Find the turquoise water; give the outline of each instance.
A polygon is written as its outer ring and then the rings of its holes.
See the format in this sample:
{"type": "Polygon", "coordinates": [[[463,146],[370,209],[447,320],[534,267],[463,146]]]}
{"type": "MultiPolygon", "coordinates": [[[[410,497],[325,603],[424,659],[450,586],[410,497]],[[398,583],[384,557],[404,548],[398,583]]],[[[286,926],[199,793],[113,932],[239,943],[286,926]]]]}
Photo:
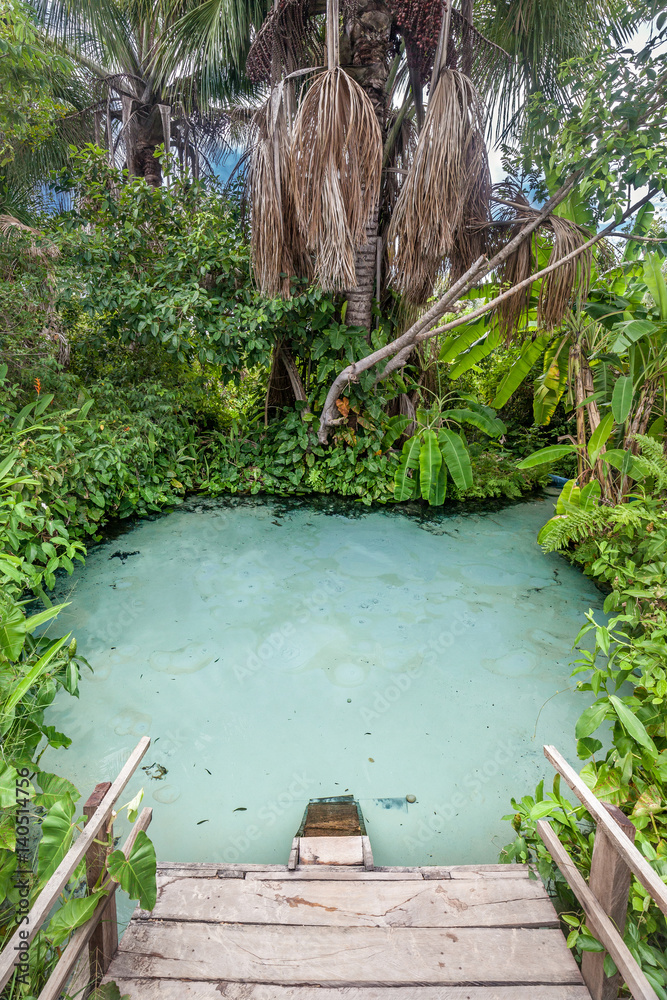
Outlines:
{"type": "Polygon", "coordinates": [[[570,689],[570,647],[587,609],[601,607],[601,596],[586,578],[559,557],[542,553],[534,539],[554,508],[550,497],[481,514],[437,514],[426,519],[392,510],[365,511],[354,505],[294,505],[262,500],[189,503],[170,515],[144,522],[92,549],[86,564],[61,589],[73,602],[58,622],[73,631],[95,670],[82,679],[80,702],[61,694],[47,719],[74,739],[71,750],[51,751],[41,764],[68,776],[86,797],[98,781],[113,779],[141,735],[149,734],[154,742],[122,801],[142,786],[155,814],[151,831],[161,861],[284,862],[309,798],[351,792],[361,801],[377,865],[493,862],[513,831],[502,819],[512,796],[530,793],[541,776],[553,777],[541,744],[554,743],[574,761],[573,724],[587,703],[570,689]]]}

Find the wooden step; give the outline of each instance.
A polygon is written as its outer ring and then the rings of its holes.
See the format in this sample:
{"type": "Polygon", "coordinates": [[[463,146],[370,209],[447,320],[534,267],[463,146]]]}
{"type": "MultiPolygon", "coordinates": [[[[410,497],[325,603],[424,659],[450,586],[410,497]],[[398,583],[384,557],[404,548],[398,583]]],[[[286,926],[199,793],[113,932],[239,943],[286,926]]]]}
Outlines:
{"type": "Polygon", "coordinates": [[[424,927],[355,927],[247,924],[224,924],[149,919],[132,921],[110,968],[108,978],[152,978],[333,986],[380,985],[510,985],[515,982],[524,985],[582,985],[580,972],[559,929],[462,927],[452,929],[424,927]]]}
{"type": "Polygon", "coordinates": [[[449,987],[445,995],[441,987],[355,987],[329,988],[251,984],[202,982],[152,979],[125,980],[117,979],[121,994],[127,993],[134,1000],[590,1000],[590,995],[584,986],[525,986],[449,987]]]}
{"type": "Polygon", "coordinates": [[[300,865],[363,865],[363,837],[359,836],[308,836],[299,838],[298,851],[298,860],[300,865]]]}
{"type": "Polygon", "coordinates": [[[267,880],[175,878],[162,873],[158,879],[158,901],[151,914],[142,914],[144,918],[178,921],[189,921],[346,926],[503,927],[558,927],[557,915],[540,880],[467,880],[374,881],[294,880],[267,880]]]}

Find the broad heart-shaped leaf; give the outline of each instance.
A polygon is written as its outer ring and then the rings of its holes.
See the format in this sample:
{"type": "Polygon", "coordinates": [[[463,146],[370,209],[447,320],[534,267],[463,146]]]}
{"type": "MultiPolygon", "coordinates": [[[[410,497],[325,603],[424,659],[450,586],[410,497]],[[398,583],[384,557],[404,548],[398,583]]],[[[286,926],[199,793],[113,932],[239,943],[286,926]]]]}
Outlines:
{"type": "Polygon", "coordinates": [[[497,410],[504,405],[529,374],[534,364],[547,347],[551,338],[547,335],[542,335],[533,341],[529,340],[523,344],[519,358],[510,369],[501,383],[492,404],[497,410]]]}
{"type": "Polygon", "coordinates": [[[428,501],[429,505],[437,504],[438,485],[443,458],[438,443],[438,438],[433,430],[427,429],[423,435],[423,441],[420,451],[419,459],[420,477],[420,490],[422,498],[428,501]]]}
{"type": "Polygon", "coordinates": [[[10,661],[16,661],[19,657],[25,641],[27,632],[25,616],[19,606],[11,606],[5,613],[0,624],[0,650],[6,659],[10,661]]]}
{"type": "Polygon", "coordinates": [[[575,735],[578,740],[588,737],[600,727],[608,711],[609,706],[606,698],[595,703],[585,710],[579,718],[575,727],[575,735]]]}
{"type": "Polygon", "coordinates": [[[41,838],[38,851],[38,875],[42,882],[47,881],[61,862],[71,845],[75,828],[73,823],[75,811],[75,804],[70,795],[66,795],[55,802],[43,820],[41,838]]]}
{"type": "Polygon", "coordinates": [[[667,321],[667,286],[663,277],[661,267],[663,260],[657,253],[647,254],[644,264],[643,278],[647,286],[652,297],[659,309],[661,321],[667,321]]]}
{"type": "Polygon", "coordinates": [[[470,457],[466,446],[460,435],[451,430],[444,428],[438,432],[438,439],[446,465],[454,482],[459,489],[469,489],[473,484],[473,478],[470,457]]]}
{"type": "Polygon", "coordinates": [[[39,772],[34,781],[40,790],[34,799],[35,805],[50,809],[55,803],[59,799],[68,794],[74,803],[80,798],[80,794],[74,785],[66,779],[60,776],[54,774],[43,772],[39,772]]]}
{"type": "Polygon", "coordinates": [[[613,413],[607,413],[593,433],[588,443],[588,452],[591,462],[595,462],[600,454],[614,427],[614,418],[613,413]]]}
{"type": "Polygon", "coordinates": [[[140,830],[128,858],[119,850],[112,852],[108,860],[108,869],[111,876],[131,898],[138,901],[143,909],[150,910],[155,906],[157,893],[156,880],[156,858],[154,846],[144,831],[140,830]]]}
{"type": "Polygon", "coordinates": [[[107,896],[107,892],[98,892],[93,895],[69,899],[59,908],[51,919],[45,931],[47,937],[55,947],[59,947],[69,936],[71,932],[85,923],[90,919],[101,900],[107,896]]]}
{"type": "Polygon", "coordinates": [[[413,499],[417,494],[419,484],[417,479],[408,475],[408,471],[413,471],[419,468],[419,456],[421,445],[420,437],[415,435],[404,443],[394,482],[394,498],[398,501],[413,499]]]}
{"type": "Polygon", "coordinates": [[[540,449],[533,453],[516,465],[518,469],[526,469],[545,464],[554,462],[565,456],[576,452],[576,447],[572,445],[553,445],[540,449]]]}
{"type": "Polygon", "coordinates": [[[614,386],[611,403],[611,408],[614,419],[618,424],[624,424],[629,415],[632,405],[634,389],[633,388],[633,380],[628,376],[623,376],[618,378],[614,386]]]}
{"type": "Polygon", "coordinates": [[[612,695],[609,698],[622,725],[629,735],[640,744],[657,756],[658,752],[653,741],[647,732],[644,726],[630,708],[616,696],[612,695]]]}

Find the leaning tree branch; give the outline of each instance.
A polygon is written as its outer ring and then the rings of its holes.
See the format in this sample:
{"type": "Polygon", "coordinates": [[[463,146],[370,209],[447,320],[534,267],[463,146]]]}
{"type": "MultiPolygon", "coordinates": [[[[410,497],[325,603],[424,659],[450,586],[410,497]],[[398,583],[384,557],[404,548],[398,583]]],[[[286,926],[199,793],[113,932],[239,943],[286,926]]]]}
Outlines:
{"type": "Polygon", "coordinates": [[[363,358],[345,367],[334,380],[327,395],[321,415],[318,436],[319,442],[326,445],[329,427],[335,427],[341,421],[334,406],[343,388],[352,382],[356,382],[361,373],[419,342],[419,335],[430,329],[460,299],[488,274],[500,266],[548,217],[569,195],[584,173],[583,167],[573,174],[535,217],[529,222],[496,254],[490,260],[483,256],[479,257],[463,276],[414,324],[404,334],[363,358]]]}
{"type": "Polygon", "coordinates": [[[467,323],[475,320],[496,307],[508,298],[546,276],[577,257],[597,243],[610,235],[615,227],[636,212],[657,193],[657,189],[652,189],[648,194],[633,205],[628,207],[620,220],[616,221],[570,253],[508,289],[483,305],[459,318],[441,326],[422,333],[417,336],[418,343],[467,323]]]}

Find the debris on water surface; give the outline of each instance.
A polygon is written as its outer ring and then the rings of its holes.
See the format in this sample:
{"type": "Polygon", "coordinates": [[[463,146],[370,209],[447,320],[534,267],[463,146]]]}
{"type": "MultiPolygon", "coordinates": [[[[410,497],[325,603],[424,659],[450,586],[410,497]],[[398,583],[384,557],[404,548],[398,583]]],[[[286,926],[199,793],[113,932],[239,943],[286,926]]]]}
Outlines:
{"type": "Polygon", "coordinates": [[[142,769],[150,779],[157,780],[162,780],[168,772],[168,769],[162,765],[154,762],[153,764],[141,767],[142,769]]]}
{"type": "Polygon", "coordinates": [[[406,801],[411,804],[416,802],[416,796],[412,794],[408,794],[407,796],[406,794],[406,801]]]}
{"type": "Polygon", "coordinates": [[[112,554],[109,559],[117,558],[123,563],[131,556],[138,554],[140,554],[140,550],[128,551],[118,550],[112,554]]]}
{"type": "Polygon", "coordinates": [[[368,761],[373,763],[375,762],[373,758],[369,756],[368,761]]]}

